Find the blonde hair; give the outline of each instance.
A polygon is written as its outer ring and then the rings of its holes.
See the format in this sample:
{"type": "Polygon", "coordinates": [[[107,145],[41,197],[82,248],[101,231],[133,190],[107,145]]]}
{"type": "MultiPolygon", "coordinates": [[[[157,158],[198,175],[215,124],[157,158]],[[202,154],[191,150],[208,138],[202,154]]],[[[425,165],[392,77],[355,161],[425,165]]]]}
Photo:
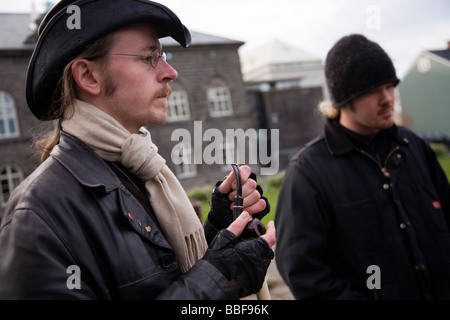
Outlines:
{"type": "Polygon", "coordinates": [[[331,120],[335,120],[340,118],[340,109],[334,107],[331,101],[323,101],[318,104],[318,109],[322,115],[331,120]]]}
{"type": "Polygon", "coordinates": [[[54,92],[52,104],[50,108],[50,114],[52,119],[58,119],[56,127],[52,129],[53,133],[51,136],[47,132],[43,133],[35,139],[34,146],[40,153],[40,159],[43,163],[50,155],[50,153],[59,142],[61,134],[61,123],[64,118],[70,118],[73,114],[73,106],[77,96],[76,92],[77,86],[72,73],[72,66],[75,60],[80,59],[92,60],[99,59],[99,64],[100,63],[105,63],[105,59],[100,59],[100,58],[104,57],[114,44],[115,38],[112,33],[102,37],[89,46],[79,55],[64,67],[62,76],[58,82],[54,92]]]}

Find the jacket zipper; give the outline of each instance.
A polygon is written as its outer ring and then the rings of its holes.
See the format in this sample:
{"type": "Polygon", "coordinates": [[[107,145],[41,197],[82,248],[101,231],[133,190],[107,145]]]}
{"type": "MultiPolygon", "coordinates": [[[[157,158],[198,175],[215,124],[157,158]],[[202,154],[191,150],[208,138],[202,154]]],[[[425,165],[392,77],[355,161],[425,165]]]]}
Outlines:
{"type": "Polygon", "coordinates": [[[380,169],[385,178],[390,180],[391,176],[388,170],[387,171],[387,166],[390,158],[394,153],[400,149],[400,148],[401,147],[397,146],[392,150],[390,151],[385,160],[383,165],[379,162],[374,157],[364,150],[362,150],[361,148],[360,153],[366,156],[374,162],[380,169]]]}

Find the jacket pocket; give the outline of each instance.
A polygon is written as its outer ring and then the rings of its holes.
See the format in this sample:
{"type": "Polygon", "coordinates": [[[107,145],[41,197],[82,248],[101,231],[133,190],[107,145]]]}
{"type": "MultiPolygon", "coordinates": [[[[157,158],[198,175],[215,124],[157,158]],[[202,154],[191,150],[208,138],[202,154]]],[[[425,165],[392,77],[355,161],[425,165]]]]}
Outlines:
{"type": "Polygon", "coordinates": [[[336,229],[337,236],[343,237],[349,246],[358,256],[362,257],[371,255],[387,249],[392,241],[392,237],[389,233],[386,225],[387,219],[383,216],[389,213],[387,209],[382,206],[375,196],[371,198],[349,203],[335,205],[335,215],[337,230],[336,229]]]}
{"type": "Polygon", "coordinates": [[[400,187],[400,194],[402,197],[408,215],[410,215],[413,221],[419,221],[423,220],[430,230],[441,233],[449,233],[449,228],[442,209],[441,204],[434,186],[430,184],[424,184],[422,185],[415,185],[407,187],[400,187]]]}

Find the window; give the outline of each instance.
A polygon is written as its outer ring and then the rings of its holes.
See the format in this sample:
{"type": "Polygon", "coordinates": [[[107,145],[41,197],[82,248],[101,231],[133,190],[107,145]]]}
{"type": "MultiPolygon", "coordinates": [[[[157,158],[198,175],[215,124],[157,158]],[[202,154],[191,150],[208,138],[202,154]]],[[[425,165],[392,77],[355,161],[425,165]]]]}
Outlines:
{"type": "Polygon", "coordinates": [[[197,168],[195,164],[193,163],[192,159],[193,157],[191,144],[183,143],[180,147],[176,152],[179,152],[179,155],[182,160],[180,164],[176,164],[175,167],[177,177],[181,179],[184,178],[188,178],[193,177],[197,175],[197,168]]]}
{"type": "Polygon", "coordinates": [[[8,94],[0,90],[0,139],[15,137],[19,137],[19,130],[16,112],[15,104],[13,98],[8,94]]]}
{"type": "Polygon", "coordinates": [[[224,142],[222,148],[223,160],[222,171],[228,171],[230,170],[230,166],[232,163],[236,163],[235,146],[234,138],[232,139],[224,139],[224,142]]]}
{"type": "Polygon", "coordinates": [[[173,91],[170,96],[168,102],[168,114],[167,121],[173,121],[188,120],[190,117],[188,98],[186,91],[178,90],[180,91],[173,91]]]}
{"type": "Polygon", "coordinates": [[[22,171],[14,166],[10,165],[6,165],[0,169],[0,173],[1,195],[1,208],[5,207],[8,200],[12,191],[21,183],[23,179],[23,175],[22,171]]]}
{"type": "Polygon", "coordinates": [[[426,73],[431,70],[431,63],[429,58],[427,57],[422,57],[418,60],[417,64],[417,68],[420,73],[426,73]]]}
{"type": "Polygon", "coordinates": [[[211,117],[217,117],[231,115],[233,114],[230,92],[228,88],[224,86],[219,87],[209,88],[207,93],[208,105],[211,117]]]}

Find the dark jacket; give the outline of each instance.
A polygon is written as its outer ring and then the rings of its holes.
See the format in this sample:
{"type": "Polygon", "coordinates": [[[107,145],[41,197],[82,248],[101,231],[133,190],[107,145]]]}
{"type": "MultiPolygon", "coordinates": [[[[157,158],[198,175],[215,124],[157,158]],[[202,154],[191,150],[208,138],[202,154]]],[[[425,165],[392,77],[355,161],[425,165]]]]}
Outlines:
{"type": "Polygon", "coordinates": [[[287,170],[280,190],[275,220],[277,232],[276,260],[279,271],[297,299],[450,299],[450,187],[446,177],[429,146],[406,128],[394,126],[389,130],[387,150],[381,161],[372,153],[357,146],[353,140],[336,121],[328,121],[323,135],[311,142],[294,157],[287,170]],[[375,276],[379,276],[380,290],[373,287],[376,282],[375,276]],[[379,272],[375,273],[373,266],[378,267],[379,272]]]}
{"type": "Polygon", "coordinates": [[[238,299],[228,281],[217,269],[205,260],[200,260],[193,268],[183,275],[179,273],[174,252],[155,223],[139,203],[124,186],[108,165],[90,149],[73,136],[63,133],[59,145],[55,147],[48,159],[16,189],[12,195],[0,225],[0,299],[226,299],[238,299]],[[80,289],[75,288],[77,274],[80,280],[80,289]],[[78,275],[72,266],[79,267],[78,275]]]}

